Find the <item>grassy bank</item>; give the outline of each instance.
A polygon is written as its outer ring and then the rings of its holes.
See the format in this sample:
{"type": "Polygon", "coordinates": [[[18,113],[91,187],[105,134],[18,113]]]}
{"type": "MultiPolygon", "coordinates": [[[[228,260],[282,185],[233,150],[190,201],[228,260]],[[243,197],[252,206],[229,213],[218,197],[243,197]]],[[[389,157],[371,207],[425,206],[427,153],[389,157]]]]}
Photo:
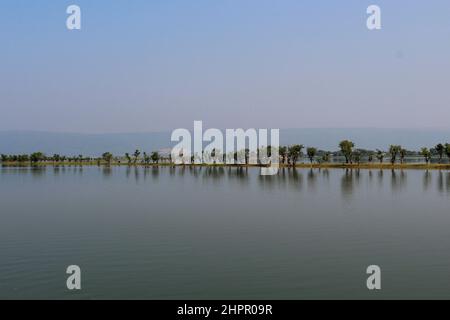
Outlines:
{"type": "MultiPolygon", "coordinates": [[[[147,167],[170,166],[203,167],[261,167],[260,165],[242,164],[237,165],[221,164],[179,164],[177,165],[169,163],[152,163],[148,164],[140,163],[113,162],[109,164],[103,161],[63,162],[61,161],[57,162],[47,161],[31,163],[17,162],[12,161],[10,162],[2,162],[1,165],[8,167],[19,167],[42,166],[116,166],[147,167]]],[[[394,164],[388,163],[355,163],[351,164],[341,163],[297,163],[294,168],[319,168],[342,169],[384,169],[388,170],[397,169],[435,170],[450,170],[450,164],[439,164],[435,163],[431,164],[421,163],[398,163],[394,164]]],[[[292,168],[292,165],[280,164],[280,168],[292,168]]]]}

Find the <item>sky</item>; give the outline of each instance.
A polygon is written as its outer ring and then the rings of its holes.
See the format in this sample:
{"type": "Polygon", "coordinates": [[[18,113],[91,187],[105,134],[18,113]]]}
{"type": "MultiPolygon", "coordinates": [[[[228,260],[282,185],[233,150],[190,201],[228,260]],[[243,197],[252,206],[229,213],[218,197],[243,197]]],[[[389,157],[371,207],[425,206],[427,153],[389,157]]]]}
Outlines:
{"type": "Polygon", "coordinates": [[[90,133],[171,131],[176,128],[192,128],[194,120],[203,120],[204,127],[227,128],[450,128],[450,0],[412,1],[351,0],[341,1],[317,0],[214,0],[152,0],[94,0],[1,0],[0,5],[0,130],[27,130],[90,133]],[[366,9],[371,3],[381,7],[382,30],[369,31],[366,26],[366,9]],[[66,7],[74,3],[81,7],[81,30],[67,30],[66,25],[66,7]]]}

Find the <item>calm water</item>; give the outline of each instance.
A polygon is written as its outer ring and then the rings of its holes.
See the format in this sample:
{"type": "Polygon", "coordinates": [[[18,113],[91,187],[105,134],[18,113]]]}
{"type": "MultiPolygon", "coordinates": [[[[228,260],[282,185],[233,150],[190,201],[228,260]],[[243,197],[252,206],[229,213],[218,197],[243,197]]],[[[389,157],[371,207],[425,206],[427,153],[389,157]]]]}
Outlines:
{"type": "Polygon", "coordinates": [[[450,173],[446,171],[360,171],[299,169],[282,171],[278,176],[260,177],[258,169],[198,168],[148,168],[48,167],[44,169],[20,168],[0,168],[0,298],[143,298],[147,299],[226,298],[278,299],[331,298],[450,298],[450,173]],[[75,292],[66,290],[66,267],[73,263],[82,268],[82,291],[75,292]],[[375,292],[366,290],[366,266],[378,264],[382,270],[382,291],[375,292]]]}

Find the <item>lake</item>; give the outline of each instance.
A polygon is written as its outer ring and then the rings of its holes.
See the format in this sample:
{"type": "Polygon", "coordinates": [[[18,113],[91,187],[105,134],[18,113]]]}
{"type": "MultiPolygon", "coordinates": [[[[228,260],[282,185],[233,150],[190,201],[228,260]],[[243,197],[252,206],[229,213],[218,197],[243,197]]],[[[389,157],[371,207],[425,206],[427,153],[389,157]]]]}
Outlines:
{"type": "Polygon", "coordinates": [[[284,169],[276,176],[259,176],[259,168],[119,167],[46,167],[40,168],[0,167],[0,299],[106,299],[343,299],[450,298],[450,171],[397,170],[284,169]],[[366,286],[366,267],[373,264],[381,266],[382,290],[369,291],[366,286]],[[82,290],[69,291],[66,287],[66,268],[70,265],[79,265],[82,273],[82,290]]]}

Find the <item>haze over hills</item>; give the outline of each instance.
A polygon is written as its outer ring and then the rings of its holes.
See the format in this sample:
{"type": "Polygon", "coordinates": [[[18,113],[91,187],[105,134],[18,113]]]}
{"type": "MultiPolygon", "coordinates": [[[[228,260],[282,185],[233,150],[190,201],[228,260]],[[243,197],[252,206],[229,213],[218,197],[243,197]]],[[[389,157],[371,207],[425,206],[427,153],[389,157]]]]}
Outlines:
{"type": "MultiPolygon", "coordinates": [[[[116,133],[94,134],[68,133],[21,131],[0,131],[0,153],[11,154],[31,153],[37,151],[41,151],[49,155],[56,153],[67,155],[73,155],[98,156],[107,151],[117,155],[122,155],[126,152],[132,153],[136,148],[148,152],[172,147],[176,143],[170,141],[171,132],[133,133],[116,133]]],[[[306,128],[302,129],[280,129],[280,144],[285,145],[297,143],[307,146],[313,146],[320,149],[333,151],[338,149],[337,145],[341,140],[348,139],[352,140],[358,148],[386,150],[390,144],[399,144],[410,150],[417,150],[425,146],[430,148],[439,143],[450,142],[450,129],[390,129],[356,128],[351,129],[337,128],[306,128]]]]}

